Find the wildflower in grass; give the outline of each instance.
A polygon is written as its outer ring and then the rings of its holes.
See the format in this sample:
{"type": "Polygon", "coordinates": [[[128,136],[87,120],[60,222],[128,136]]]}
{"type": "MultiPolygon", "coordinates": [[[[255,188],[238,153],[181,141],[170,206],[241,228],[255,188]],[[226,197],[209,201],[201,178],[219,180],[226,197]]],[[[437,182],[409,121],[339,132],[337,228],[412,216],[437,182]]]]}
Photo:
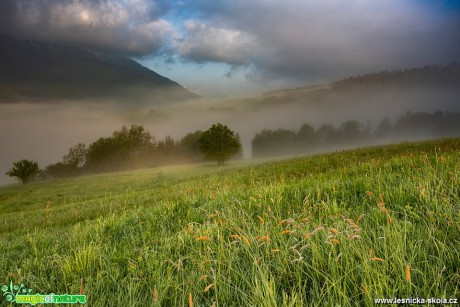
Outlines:
{"type": "Polygon", "coordinates": [[[411,273],[410,266],[407,265],[406,268],[405,273],[405,277],[406,281],[410,282],[411,280],[411,273]]]}
{"type": "Polygon", "coordinates": [[[385,260],[381,258],[375,257],[373,257],[369,260],[374,261],[381,262],[385,262],[385,260]]]}
{"type": "Polygon", "coordinates": [[[304,237],[304,239],[307,239],[311,237],[311,233],[307,233],[304,237]]]}
{"type": "Polygon", "coordinates": [[[250,242],[246,236],[242,235],[241,237],[245,243],[249,246],[250,246],[250,242]]]}
{"type": "Polygon", "coordinates": [[[336,234],[340,233],[339,232],[337,229],[330,227],[328,227],[328,229],[331,233],[336,234]]]}
{"type": "Polygon", "coordinates": [[[196,241],[208,241],[211,239],[209,237],[205,236],[201,236],[197,238],[196,237],[196,241]]]}
{"type": "Polygon", "coordinates": [[[375,194],[372,193],[374,192],[368,191],[366,192],[369,197],[371,197],[375,194]]]}
{"type": "Polygon", "coordinates": [[[190,292],[188,297],[188,301],[189,307],[193,307],[194,306],[193,302],[193,298],[191,292],[190,292]]]}
{"type": "Polygon", "coordinates": [[[240,240],[242,238],[240,236],[236,234],[232,234],[231,236],[230,234],[230,238],[236,239],[240,240]]]}
{"type": "Polygon", "coordinates": [[[264,219],[262,217],[258,216],[260,223],[263,224],[265,223],[264,219]]]}
{"type": "Polygon", "coordinates": [[[204,292],[208,292],[214,285],[213,284],[209,284],[209,285],[205,287],[204,292]]]}
{"type": "Polygon", "coordinates": [[[290,234],[294,231],[288,230],[287,229],[282,231],[279,233],[282,235],[289,234],[290,234]]]}
{"type": "Polygon", "coordinates": [[[365,215],[364,213],[362,214],[357,218],[356,223],[357,224],[360,222],[365,215]]]}

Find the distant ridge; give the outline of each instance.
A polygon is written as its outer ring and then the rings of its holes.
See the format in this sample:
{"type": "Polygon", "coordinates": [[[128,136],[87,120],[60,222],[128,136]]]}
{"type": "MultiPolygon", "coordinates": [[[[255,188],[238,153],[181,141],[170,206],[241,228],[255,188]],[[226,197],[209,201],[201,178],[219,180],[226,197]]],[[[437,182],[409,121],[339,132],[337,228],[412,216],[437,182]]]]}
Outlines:
{"type": "Polygon", "coordinates": [[[319,91],[326,91],[367,90],[373,90],[378,87],[421,87],[425,86],[429,87],[444,88],[460,88],[460,64],[455,61],[444,65],[438,64],[426,65],[422,67],[384,71],[348,77],[328,84],[319,84],[304,86],[296,88],[292,88],[275,90],[262,93],[261,97],[268,97],[272,96],[281,97],[289,95],[297,95],[297,96],[319,91]]]}
{"type": "Polygon", "coordinates": [[[190,92],[175,82],[158,74],[127,57],[96,52],[82,48],[20,39],[5,35],[0,35],[0,102],[11,102],[29,100],[35,101],[98,98],[128,100],[132,103],[143,102],[149,102],[160,104],[175,101],[180,101],[197,98],[198,96],[190,92]]]}
{"type": "Polygon", "coordinates": [[[456,62],[452,62],[445,65],[436,64],[413,68],[388,71],[383,71],[350,77],[334,82],[332,85],[334,89],[350,87],[357,87],[365,85],[375,85],[398,84],[402,86],[409,86],[414,85],[419,86],[423,85],[441,87],[460,87],[460,64],[456,62]]]}

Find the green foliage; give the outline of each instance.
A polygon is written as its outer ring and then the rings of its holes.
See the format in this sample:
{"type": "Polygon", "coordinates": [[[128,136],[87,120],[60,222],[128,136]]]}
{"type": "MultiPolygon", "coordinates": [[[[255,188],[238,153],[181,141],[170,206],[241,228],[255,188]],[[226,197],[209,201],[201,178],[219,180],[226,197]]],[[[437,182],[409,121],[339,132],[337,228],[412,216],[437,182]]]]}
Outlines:
{"type": "Polygon", "coordinates": [[[31,180],[37,175],[40,173],[40,169],[38,163],[35,161],[29,160],[24,160],[26,159],[14,162],[12,167],[5,174],[11,177],[17,177],[24,184],[28,183],[31,180]]]}
{"type": "Polygon", "coordinates": [[[241,150],[241,144],[238,136],[231,130],[225,125],[217,123],[207,130],[202,134],[199,140],[200,148],[204,155],[206,159],[211,160],[216,160],[219,165],[223,165],[225,161],[229,159],[233,155],[238,154],[241,150]]]}
{"type": "Polygon", "coordinates": [[[193,133],[189,133],[181,139],[180,144],[184,152],[187,156],[191,158],[192,161],[202,161],[203,159],[203,155],[200,149],[200,145],[199,141],[203,134],[203,131],[199,130],[198,130],[193,133]]]}
{"type": "Polygon", "coordinates": [[[148,159],[148,155],[151,151],[156,142],[149,132],[145,130],[143,126],[132,125],[129,129],[125,126],[114,132],[111,137],[100,138],[89,146],[86,155],[86,160],[85,167],[97,171],[123,169],[143,164],[145,159],[148,159]]]}
{"type": "Polygon", "coordinates": [[[83,166],[86,160],[87,149],[85,144],[81,143],[79,143],[74,146],[70,148],[68,152],[63,158],[63,163],[70,166],[75,168],[83,166]]]}

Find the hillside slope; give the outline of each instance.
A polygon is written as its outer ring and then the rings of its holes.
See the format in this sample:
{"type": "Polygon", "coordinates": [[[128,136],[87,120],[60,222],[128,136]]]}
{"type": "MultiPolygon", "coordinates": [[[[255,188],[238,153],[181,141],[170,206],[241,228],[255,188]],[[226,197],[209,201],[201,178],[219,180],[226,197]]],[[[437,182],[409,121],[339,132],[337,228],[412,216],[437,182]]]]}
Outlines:
{"type": "Polygon", "coordinates": [[[460,294],[459,282],[460,252],[460,172],[459,168],[460,139],[445,140],[371,148],[248,166],[221,168],[197,165],[76,178],[0,188],[0,255],[1,284],[25,284],[37,292],[78,294],[84,292],[91,306],[148,305],[155,301],[160,306],[213,305],[266,306],[289,305],[297,306],[330,305],[353,306],[374,304],[374,298],[410,298],[416,293],[419,298],[458,298],[460,294]]]}
{"type": "Polygon", "coordinates": [[[0,35],[0,102],[24,101],[33,100],[38,101],[42,100],[96,98],[130,98],[145,101],[162,102],[183,100],[197,98],[197,96],[189,92],[178,84],[150,70],[127,57],[100,53],[76,47],[24,40],[5,35],[0,35]]]}

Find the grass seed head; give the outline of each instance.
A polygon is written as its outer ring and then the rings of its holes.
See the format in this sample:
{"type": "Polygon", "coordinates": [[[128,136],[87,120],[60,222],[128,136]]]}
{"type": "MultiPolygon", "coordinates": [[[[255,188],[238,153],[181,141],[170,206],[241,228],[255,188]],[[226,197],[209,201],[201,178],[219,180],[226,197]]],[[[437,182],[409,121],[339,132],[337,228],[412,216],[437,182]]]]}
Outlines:
{"type": "Polygon", "coordinates": [[[365,215],[364,213],[362,214],[357,218],[356,223],[357,224],[360,222],[365,215]]]}
{"type": "Polygon", "coordinates": [[[263,224],[265,223],[264,219],[262,217],[258,216],[260,223],[263,224]]]}
{"type": "Polygon", "coordinates": [[[255,238],[260,241],[264,241],[268,243],[270,242],[270,238],[267,234],[266,236],[256,236],[255,238]]]}
{"type": "Polygon", "coordinates": [[[361,238],[359,235],[355,234],[348,236],[347,239],[357,239],[361,238]]]}
{"type": "Polygon", "coordinates": [[[153,294],[153,298],[154,302],[158,302],[158,294],[157,289],[155,286],[153,294]]]}
{"type": "Polygon", "coordinates": [[[328,227],[328,229],[331,233],[335,234],[335,235],[339,233],[340,232],[336,229],[331,227],[328,227]]]}
{"type": "Polygon", "coordinates": [[[406,267],[405,273],[405,277],[406,281],[410,282],[411,280],[411,272],[410,267],[408,264],[406,267]]]}
{"type": "Polygon", "coordinates": [[[246,236],[242,235],[241,237],[245,243],[249,246],[250,246],[250,242],[246,236]]]}
{"type": "Polygon", "coordinates": [[[188,301],[189,307],[193,307],[194,306],[193,302],[193,298],[191,292],[190,292],[188,297],[188,301]]]}
{"type": "Polygon", "coordinates": [[[209,237],[205,236],[201,236],[197,238],[196,237],[196,241],[208,241],[211,239],[209,237]]]}
{"type": "Polygon", "coordinates": [[[80,294],[84,294],[84,280],[82,277],[80,280],[80,285],[79,292],[80,294]]]}
{"type": "Polygon", "coordinates": [[[212,283],[210,284],[209,285],[205,287],[204,292],[208,292],[214,285],[212,283]]]}
{"type": "Polygon", "coordinates": [[[369,260],[374,261],[381,262],[385,262],[385,260],[381,258],[375,257],[373,257],[369,260]]]}
{"type": "Polygon", "coordinates": [[[340,244],[340,241],[336,239],[332,239],[328,241],[336,245],[340,244]]]}

